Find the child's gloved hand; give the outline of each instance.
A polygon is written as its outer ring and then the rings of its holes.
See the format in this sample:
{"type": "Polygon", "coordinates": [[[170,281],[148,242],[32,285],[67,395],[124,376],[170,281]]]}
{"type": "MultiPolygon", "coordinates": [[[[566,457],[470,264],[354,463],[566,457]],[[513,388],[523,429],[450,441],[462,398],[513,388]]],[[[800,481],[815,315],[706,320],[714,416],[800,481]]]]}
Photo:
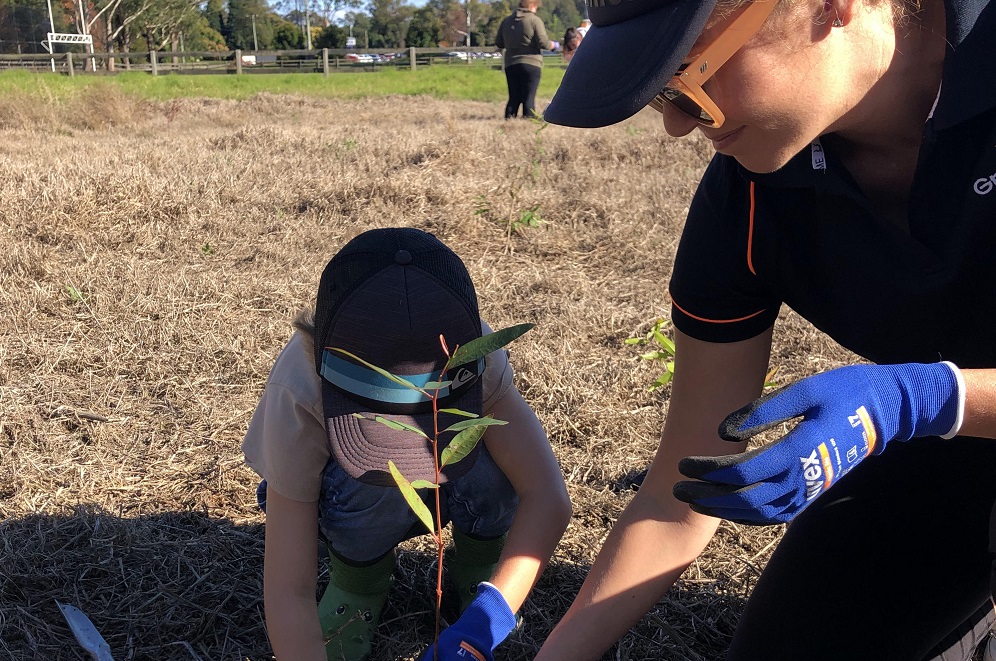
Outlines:
{"type": "Polygon", "coordinates": [[[792,430],[773,443],[743,454],[710,457],[687,457],[679,462],[679,472],[697,481],[681,481],[674,486],[674,497],[688,503],[696,512],[748,524],[767,524],[788,521],[868,455],[881,453],[889,441],[926,436],[953,437],[960,429],[964,403],[964,386],[958,368],[950,363],[928,364],[870,365],[850,366],[815,375],[778,390],[729,415],[720,425],[719,436],[728,441],[744,441],[763,431],[794,418],[803,418],[792,430]]]}
{"type": "MultiPolygon", "coordinates": [[[[478,588],[478,594],[457,621],[441,632],[439,638],[438,661],[493,661],[492,652],[508,635],[516,625],[516,618],[501,592],[493,585],[487,582],[481,582],[478,588]]],[[[433,661],[433,645],[420,657],[420,661],[433,661]]]]}

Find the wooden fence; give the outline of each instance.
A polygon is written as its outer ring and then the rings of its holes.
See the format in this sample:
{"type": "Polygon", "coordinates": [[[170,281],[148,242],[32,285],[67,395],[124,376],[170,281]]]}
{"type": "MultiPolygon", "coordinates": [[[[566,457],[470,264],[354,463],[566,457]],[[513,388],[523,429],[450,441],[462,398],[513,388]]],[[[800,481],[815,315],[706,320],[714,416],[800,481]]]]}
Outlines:
{"type": "Polygon", "coordinates": [[[70,51],[51,54],[0,54],[0,70],[9,69],[61,72],[68,75],[133,71],[146,72],[154,76],[166,73],[188,74],[223,73],[242,75],[262,73],[319,72],[326,76],[336,72],[374,71],[388,67],[415,69],[422,66],[445,65],[481,65],[500,66],[500,53],[493,47],[455,47],[449,48],[365,49],[337,49],[262,51],[181,52],[161,51],[121,53],[98,52],[94,54],[70,51]]]}

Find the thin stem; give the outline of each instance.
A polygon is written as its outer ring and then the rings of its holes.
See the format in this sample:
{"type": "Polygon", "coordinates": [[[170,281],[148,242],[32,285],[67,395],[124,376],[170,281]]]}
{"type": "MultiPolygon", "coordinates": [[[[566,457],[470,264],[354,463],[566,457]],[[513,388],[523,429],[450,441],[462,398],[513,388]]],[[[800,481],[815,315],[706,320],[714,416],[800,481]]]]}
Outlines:
{"type": "MultiPolygon", "coordinates": [[[[437,576],[435,625],[433,651],[433,660],[438,661],[441,612],[444,548],[442,535],[441,512],[441,485],[434,489],[437,533],[436,537],[437,547],[437,576]]],[[[435,471],[435,484],[440,485],[441,469],[438,450],[439,431],[438,414],[438,405],[439,387],[433,391],[431,398],[433,413],[433,436],[432,440],[435,471]]],[[[447,353],[447,359],[440,373],[441,380],[448,369],[451,356],[447,353]]],[[[440,339],[445,352],[447,348],[441,334],[440,339]]]]}

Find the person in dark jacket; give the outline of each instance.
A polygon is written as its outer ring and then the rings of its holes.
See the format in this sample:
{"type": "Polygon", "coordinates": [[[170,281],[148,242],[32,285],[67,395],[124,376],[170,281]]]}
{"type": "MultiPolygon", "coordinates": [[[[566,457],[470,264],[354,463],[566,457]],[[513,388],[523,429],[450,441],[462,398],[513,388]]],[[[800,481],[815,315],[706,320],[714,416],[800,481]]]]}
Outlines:
{"type": "Polygon", "coordinates": [[[522,106],[522,117],[527,118],[536,117],[535,106],[535,99],[540,80],[543,57],[542,50],[547,49],[553,50],[558,45],[549,39],[543,22],[535,13],[541,3],[540,0],[520,0],[519,6],[515,13],[505,18],[500,25],[496,39],[496,47],[503,50],[503,60],[508,89],[508,100],[505,110],[505,119],[518,116],[518,108],[522,106]]]}

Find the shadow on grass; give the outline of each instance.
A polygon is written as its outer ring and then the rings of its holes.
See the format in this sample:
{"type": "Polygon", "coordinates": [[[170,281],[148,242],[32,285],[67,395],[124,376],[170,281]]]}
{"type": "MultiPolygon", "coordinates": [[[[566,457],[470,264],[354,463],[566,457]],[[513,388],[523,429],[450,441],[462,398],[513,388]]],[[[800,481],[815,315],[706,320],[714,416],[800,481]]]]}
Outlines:
{"type": "MultiPolygon", "coordinates": [[[[16,660],[84,660],[89,658],[75,640],[55,602],[72,604],[86,613],[109,644],[116,659],[195,660],[268,660],[272,658],[264,626],[262,594],[263,525],[240,525],[199,512],[170,512],[131,518],[120,517],[96,507],[82,505],[71,515],[31,515],[0,522],[0,656],[16,660]]],[[[743,603],[741,599],[721,594],[713,584],[677,587],[603,658],[608,659],[720,659],[743,603]]],[[[399,553],[391,594],[376,632],[372,661],[416,659],[433,638],[436,576],[435,552],[403,546],[399,553]]],[[[525,623],[497,651],[496,659],[517,660],[532,659],[555,624],[564,615],[589,568],[554,559],[521,610],[525,623]]],[[[445,581],[443,619],[451,622],[456,618],[455,597],[445,581]]],[[[323,561],[319,571],[318,593],[323,592],[328,570],[323,561]]]]}

